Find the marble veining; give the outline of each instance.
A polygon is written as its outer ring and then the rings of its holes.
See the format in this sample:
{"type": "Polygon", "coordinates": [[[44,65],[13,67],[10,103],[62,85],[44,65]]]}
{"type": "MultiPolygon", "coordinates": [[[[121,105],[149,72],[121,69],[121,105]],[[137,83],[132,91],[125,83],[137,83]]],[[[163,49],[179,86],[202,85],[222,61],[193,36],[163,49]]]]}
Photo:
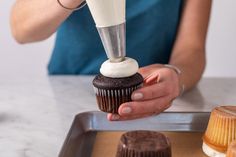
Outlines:
{"type": "MultiPolygon", "coordinates": [[[[3,78],[0,79],[0,157],[56,157],[59,152],[70,127],[73,119],[75,115],[82,112],[98,110],[91,82],[94,77],[84,76],[46,76],[44,77],[32,77],[3,78]]],[[[204,78],[196,88],[174,101],[173,106],[167,111],[172,112],[208,112],[218,104],[229,105],[227,104],[236,105],[236,78],[204,78]]]]}

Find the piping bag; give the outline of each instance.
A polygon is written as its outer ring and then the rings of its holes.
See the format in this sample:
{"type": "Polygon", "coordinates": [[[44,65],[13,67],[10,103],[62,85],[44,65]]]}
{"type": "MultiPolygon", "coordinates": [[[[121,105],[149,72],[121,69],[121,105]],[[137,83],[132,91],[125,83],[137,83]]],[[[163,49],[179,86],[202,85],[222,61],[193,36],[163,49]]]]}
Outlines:
{"type": "Polygon", "coordinates": [[[126,23],[125,19],[126,5],[126,0],[86,0],[87,4],[92,15],[94,20],[105,50],[107,56],[111,62],[120,62],[124,60],[125,60],[126,52],[126,23]]]}

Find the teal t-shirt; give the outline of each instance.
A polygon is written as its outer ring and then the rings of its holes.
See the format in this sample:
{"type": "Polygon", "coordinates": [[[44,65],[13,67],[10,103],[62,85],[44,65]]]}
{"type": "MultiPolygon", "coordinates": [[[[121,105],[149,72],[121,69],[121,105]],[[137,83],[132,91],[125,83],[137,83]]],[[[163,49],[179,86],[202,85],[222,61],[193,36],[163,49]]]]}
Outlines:
{"type": "MultiPolygon", "coordinates": [[[[127,56],[136,59],[141,67],[144,66],[156,63],[168,63],[177,32],[181,12],[182,0],[126,0],[126,18],[127,56]]],[[[98,74],[100,66],[107,58],[94,22],[87,6],[73,13],[72,13],[68,19],[64,21],[58,29],[54,49],[48,67],[49,74],[98,74]]]]}

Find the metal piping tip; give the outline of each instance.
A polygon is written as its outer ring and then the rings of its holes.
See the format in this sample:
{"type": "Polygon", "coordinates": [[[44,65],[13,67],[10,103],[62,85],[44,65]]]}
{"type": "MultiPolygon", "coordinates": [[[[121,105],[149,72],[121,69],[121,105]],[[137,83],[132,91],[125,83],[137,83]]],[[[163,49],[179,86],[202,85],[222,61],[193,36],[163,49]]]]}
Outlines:
{"type": "Polygon", "coordinates": [[[120,57],[118,58],[109,58],[110,62],[115,63],[121,62],[125,60],[125,57],[120,57]]]}
{"type": "Polygon", "coordinates": [[[111,62],[120,62],[124,60],[126,55],[126,31],[125,33],[126,28],[125,23],[117,25],[108,27],[97,27],[97,29],[99,33],[101,39],[106,52],[107,56],[111,62]]]}

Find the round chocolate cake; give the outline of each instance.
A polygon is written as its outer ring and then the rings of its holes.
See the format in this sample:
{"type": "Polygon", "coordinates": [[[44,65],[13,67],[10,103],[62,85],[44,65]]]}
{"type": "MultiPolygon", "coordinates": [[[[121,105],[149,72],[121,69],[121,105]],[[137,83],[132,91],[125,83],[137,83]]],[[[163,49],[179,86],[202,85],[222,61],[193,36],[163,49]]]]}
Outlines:
{"type": "Polygon", "coordinates": [[[100,70],[101,74],[98,75],[94,78],[93,83],[94,88],[96,95],[97,103],[101,111],[111,113],[118,113],[118,109],[121,104],[127,102],[131,101],[131,98],[132,92],[142,86],[143,82],[143,78],[138,72],[137,74],[138,69],[138,65],[136,61],[135,60],[130,58],[126,58],[124,61],[117,63],[113,63],[109,61],[109,60],[103,63],[100,70]]]}
{"type": "Polygon", "coordinates": [[[93,83],[94,87],[101,89],[110,90],[125,89],[134,87],[138,86],[143,83],[143,79],[141,75],[138,73],[137,73],[134,75],[129,77],[123,78],[112,78],[106,77],[101,74],[98,75],[94,78],[93,83]]]}
{"type": "Polygon", "coordinates": [[[171,146],[169,140],[166,136],[161,133],[153,131],[133,131],[125,133],[121,136],[117,151],[116,157],[171,157],[171,146]]]}
{"type": "Polygon", "coordinates": [[[124,78],[112,78],[106,77],[101,74],[97,75],[93,80],[93,84],[95,91],[98,105],[100,110],[105,112],[112,113],[118,113],[118,109],[121,104],[127,102],[131,101],[131,98],[132,92],[142,86],[143,80],[142,76],[138,73],[137,73],[132,76],[124,78]]]}

